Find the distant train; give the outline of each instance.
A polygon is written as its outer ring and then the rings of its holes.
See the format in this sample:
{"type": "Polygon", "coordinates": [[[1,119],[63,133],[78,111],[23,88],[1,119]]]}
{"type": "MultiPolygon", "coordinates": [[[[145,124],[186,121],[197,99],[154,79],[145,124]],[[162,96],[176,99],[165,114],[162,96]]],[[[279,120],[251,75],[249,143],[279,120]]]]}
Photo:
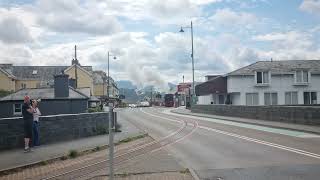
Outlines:
{"type": "Polygon", "coordinates": [[[174,105],[174,95],[172,94],[165,94],[164,97],[164,103],[165,107],[173,107],[174,105]]]}

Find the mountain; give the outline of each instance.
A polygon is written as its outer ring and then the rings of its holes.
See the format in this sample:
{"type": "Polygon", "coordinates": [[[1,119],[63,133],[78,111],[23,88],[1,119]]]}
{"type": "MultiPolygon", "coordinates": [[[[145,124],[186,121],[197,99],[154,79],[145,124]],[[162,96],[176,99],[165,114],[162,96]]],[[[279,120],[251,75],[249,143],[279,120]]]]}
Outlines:
{"type": "Polygon", "coordinates": [[[124,102],[129,103],[137,103],[139,101],[139,97],[136,92],[135,89],[121,88],[119,88],[119,92],[120,94],[125,96],[125,99],[123,99],[124,102]]]}
{"type": "Polygon", "coordinates": [[[138,87],[134,85],[133,84],[131,81],[127,80],[119,80],[121,81],[116,81],[117,84],[119,89],[121,88],[128,89],[135,89],[138,87]]]}
{"type": "Polygon", "coordinates": [[[168,85],[170,91],[175,91],[177,87],[177,85],[169,82],[168,85]]]}

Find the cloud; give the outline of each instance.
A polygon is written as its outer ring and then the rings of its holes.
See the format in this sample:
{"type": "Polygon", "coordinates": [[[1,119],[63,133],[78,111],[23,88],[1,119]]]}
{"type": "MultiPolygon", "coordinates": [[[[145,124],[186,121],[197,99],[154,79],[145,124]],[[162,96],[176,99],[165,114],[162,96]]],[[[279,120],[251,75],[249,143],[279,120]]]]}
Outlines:
{"type": "Polygon", "coordinates": [[[225,26],[243,25],[247,26],[251,24],[253,24],[257,22],[257,18],[255,15],[245,12],[240,12],[232,11],[231,9],[227,8],[223,9],[218,9],[211,17],[207,18],[217,24],[225,26]]]}
{"type": "Polygon", "coordinates": [[[32,51],[30,48],[22,44],[12,44],[9,46],[6,44],[0,43],[0,63],[10,63],[16,65],[32,65],[33,52],[32,51]]]}
{"type": "Polygon", "coordinates": [[[6,16],[8,17],[1,18],[0,21],[0,39],[3,43],[14,44],[20,43],[24,43],[32,41],[32,37],[31,36],[28,28],[17,18],[13,16],[6,16]]]}
{"type": "Polygon", "coordinates": [[[116,32],[121,31],[121,25],[115,16],[108,15],[101,9],[97,7],[99,4],[90,3],[90,2],[86,4],[79,0],[70,0],[66,1],[62,0],[57,0],[53,1],[49,0],[39,0],[35,6],[35,10],[37,10],[38,16],[38,20],[39,24],[44,26],[48,28],[53,31],[67,33],[84,33],[96,35],[104,35],[111,34],[116,32]]]}
{"type": "Polygon", "coordinates": [[[320,1],[318,0],[302,0],[304,1],[300,4],[299,9],[306,12],[313,14],[320,15],[320,1]]]}
{"type": "Polygon", "coordinates": [[[253,37],[253,40],[257,41],[274,42],[277,47],[277,48],[288,49],[305,49],[313,47],[312,34],[306,32],[290,31],[288,32],[276,32],[262,35],[258,35],[253,37]]]}

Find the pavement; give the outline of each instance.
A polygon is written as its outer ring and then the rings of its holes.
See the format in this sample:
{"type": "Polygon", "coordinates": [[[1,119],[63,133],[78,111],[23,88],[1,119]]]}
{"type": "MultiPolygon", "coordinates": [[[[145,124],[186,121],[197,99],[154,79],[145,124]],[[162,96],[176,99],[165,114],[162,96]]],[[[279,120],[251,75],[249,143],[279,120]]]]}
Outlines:
{"type": "MultiPolygon", "coordinates": [[[[71,150],[83,151],[88,149],[92,149],[98,146],[108,145],[108,139],[109,141],[108,135],[101,135],[97,136],[93,136],[74,140],[42,145],[37,148],[33,148],[33,152],[28,153],[24,153],[22,149],[9,150],[0,152],[0,171],[13,168],[26,166],[32,164],[60,157],[69,154],[67,153],[71,150]]],[[[139,135],[144,133],[135,126],[129,122],[124,119],[119,118],[118,121],[122,126],[121,128],[122,132],[115,133],[114,140],[115,143],[123,139],[130,137],[139,135]]]]}
{"type": "MultiPolygon", "coordinates": [[[[148,180],[146,179],[161,180],[171,179],[180,180],[193,180],[192,175],[182,166],[175,160],[175,158],[164,149],[163,149],[149,153],[139,157],[136,157],[126,162],[115,167],[114,171],[115,175],[115,179],[120,180],[131,179],[148,180]]],[[[73,159],[69,159],[62,161],[58,161],[45,165],[33,167],[8,175],[0,177],[1,180],[22,179],[39,179],[46,178],[53,172],[63,173],[67,169],[73,169],[86,166],[96,162],[99,160],[106,159],[106,155],[108,154],[108,149],[77,157],[73,159]]],[[[115,152],[127,152],[130,148],[141,145],[145,143],[149,143],[153,141],[153,139],[147,136],[147,137],[126,143],[121,144],[115,147],[115,152]]],[[[80,180],[83,179],[108,179],[108,168],[103,168],[103,169],[95,171],[84,176],[75,178],[80,180]]],[[[56,179],[64,179],[62,176],[56,179]]]]}
{"type": "Polygon", "coordinates": [[[210,117],[200,117],[170,113],[173,108],[145,108],[141,109],[129,109],[122,112],[122,117],[136,125],[156,140],[173,132],[182,125],[176,122],[177,120],[196,121],[198,124],[196,131],[185,139],[168,147],[168,152],[179,162],[195,172],[200,179],[239,180],[243,179],[248,180],[303,180],[310,180],[319,179],[320,175],[320,136],[304,132],[284,129],[275,127],[266,129],[261,125],[248,126],[248,123],[241,122],[231,123],[210,117]]]}
{"type": "Polygon", "coordinates": [[[184,107],[183,107],[172,109],[171,112],[181,114],[194,116],[199,117],[203,117],[216,119],[223,120],[238,122],[242,123],[258,125],[269,127],[279,128],[284,129],[295,130],[312,133],[320,134],[320,126],[316,126],[297,124],[289,123],[272,121],[262,120],[251,119],[235,117],[213,115],[201,113],[194,113],[184,107]]]}

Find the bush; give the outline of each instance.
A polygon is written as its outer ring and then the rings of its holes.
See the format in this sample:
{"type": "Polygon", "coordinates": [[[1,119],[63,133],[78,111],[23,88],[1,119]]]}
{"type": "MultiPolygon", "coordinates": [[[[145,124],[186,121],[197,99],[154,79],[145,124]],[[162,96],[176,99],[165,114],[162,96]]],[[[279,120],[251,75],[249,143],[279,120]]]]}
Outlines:
{"type": "Polygon", "coordinates": [[[70,150],[68,155],[70,158],[74,158],[78,156],[79,154],[77,150],[70,150]]]}
{"type": "Polygon", "coordinates": [[[60,160],[67,160],[69,158],[67,156],[64,156],[60,157],[60,160]]]}
{"type": "Polygon", "coordinates": [[[108,126],[104,126],[98,125],[100,126],[97,126],[96,130],[98,135],[108,134],[109,130],[108,132],[108,126]]]}
{"type": "Polygon", "coordinates": [[[0,98],[3,97],[4,97],[12,93],[11,91],[0,90],[0,98]]]}
{"type": "Polygon", "coordinates": [[[88,112],[90,113],[99,112],[103,112],[103,108],[102,110],[99,106],[96,107],[88,108],[88,112]]]}

